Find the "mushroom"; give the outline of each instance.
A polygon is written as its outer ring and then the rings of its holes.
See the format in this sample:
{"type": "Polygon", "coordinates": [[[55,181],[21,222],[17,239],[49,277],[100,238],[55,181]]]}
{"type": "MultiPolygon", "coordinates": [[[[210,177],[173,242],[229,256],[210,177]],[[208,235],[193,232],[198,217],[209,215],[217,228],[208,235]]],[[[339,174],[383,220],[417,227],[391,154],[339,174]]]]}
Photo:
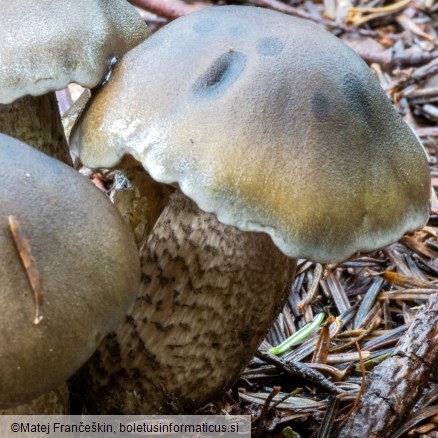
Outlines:
{"type": "Polygon", "coordinates": [[[136,10],[124,0],[80,0],[76,1],[60,0],[41,0],[36,3],[30,0],[15,2],[0,0],[0,8],[2,12],[0,33],[0,131],[19,139],[54,157],[71,164],[71,160],[64,135],[54,90],[62,89],[72,82],[91,88],[99,84],[107,73],[113,61],[146,38],[148,34],[145,24],[136,10]]]}
{"type": "Polygon", "coordinates": [[[71,168],[8,136],[0,134],[0,160],[2,164],[2,183],[0,189],[0,309],[2,316],[0,320],[0,409],[10,408],[27,402],[59,386],[77,370],[91,355],[103,337],[117,326],[132,303],[138,290],[140,270],[137,250],[131,234],[117,210],[105,196],[85,178],[71,168]]]}
{"type": "Polygon", "coordinates": [[[153,180],[179,188],[151,230],[142,248],[142,285],[135,305],[117,331],[105,339],[92,359],[82,368],[78,380],[90,412],[157,413],[194,410],[230,386],[247,363],[283,305],[295,258],[306,258],[320,262],[340,261],[359,251],[375,250],[397,240],[401,235],[424,225],[428,219],[430,182],[426,157],[418,140],[395,110],[364,62],[342,42],[313,24],[276,12],[250,7],[229,6],[208,8],[173,21],[126,55],[117,65],[108,84],[99,91],[71,133],[71,148],[88,167],[113,167],[127,153],[142,163],[153,180]]]}

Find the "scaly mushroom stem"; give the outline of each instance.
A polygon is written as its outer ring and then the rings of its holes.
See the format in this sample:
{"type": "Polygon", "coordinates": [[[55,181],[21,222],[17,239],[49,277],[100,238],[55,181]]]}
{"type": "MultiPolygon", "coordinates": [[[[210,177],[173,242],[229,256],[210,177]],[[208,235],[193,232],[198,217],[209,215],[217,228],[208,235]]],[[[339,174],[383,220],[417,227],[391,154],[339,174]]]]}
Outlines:
{"type": "Polygon", "coordinates": [[[0,132],[16,138],[32,146],[40,151],[69,165],[73,165],[65,137],[57,102],[55,92],[51,92],[41,96],[26,96],[21,98],[10,104],[0,104],[0,132]]]}
{"type": "Polygon", "coordinates": [[[151,178],[142,165],[128,154],[117,167],[117,171],[115,173],[113,186],[109,195],[110,199],[118,209],[127,224],[132,231],[135,240],[139,248],[143,245],[155,223],[169,201],[169,197],[176,190],[172,186],[159,183],[151,178]]]}
{"type": "Polygon", "coordinates": [[[244,232],[218,222],[215,216],[202,211],[178,190],[170,200],[151,232],[142,251],[142,285],[135,305],[118,331],[105,339],[94,356],[81,371],[78,378],[79,388],[85,398],[86,407],[89,413],[110,413],[141,414],[187,412],[218,396],[237,379],[281,309],[287,296],[289,283],[293,280],[295,261],[282,254],[266,234],[244,232]]]}

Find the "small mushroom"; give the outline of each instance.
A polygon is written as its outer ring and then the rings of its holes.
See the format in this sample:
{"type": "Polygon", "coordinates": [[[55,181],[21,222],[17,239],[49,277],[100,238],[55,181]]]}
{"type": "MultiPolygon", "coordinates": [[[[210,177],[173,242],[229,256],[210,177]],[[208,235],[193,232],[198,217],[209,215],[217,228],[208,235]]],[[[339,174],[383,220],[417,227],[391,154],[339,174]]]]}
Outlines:
{"type": "Polygon", "coordinates": [[[114,167],[125,154],[132,154],[156,181],[177,186],[181,191],[175,192],[142,247],[142,285],[136,304],[116,333],[106,339],[78,377],[90,412],[154,413],[192,410],[229,388],[254,352],[284,302],[293,267],[292,258],[306,258],[320,262],[342,261],[356,252],[374,250],[397,240],[401,235],[424,225],[428,219],[430,182],[426,157],[418,140],[395,110],[364,62],[340,40],[308,22],[265,9],[231,6],[209,8],[173,21],[126,55],[115,69],[109,83],[100,90],[72,132],[71,147],[88,167],[114,167]]]}
{"type": "Polygon", "coordinates": [[[67,163],[72,163],[67,147],[54,91],[65,87],[72,82],[91,88],[99,84],[107,73],[112,61],[145,39],[148,34],[145,24],[138,13],[124,0],[79,0],[75,1],[61,0],[40,0],[36,3],[30,0],[15,2],[0,0],[1,19],[0,24],[0,131],[23,141],[50,155],[67,163]]]}
{"type": "Polygon", "coordinates": [[[0,190],[0,337],[0,409],[10,408],[29,401],[57,387],[73,374],[91,355],[103,337],[119,324],[138,291],[140,270],[137,250],[131,234],[117,210],[104,195],[86,179],[71,168],[8,136],[0,134],[1,185],[0,190]]]}

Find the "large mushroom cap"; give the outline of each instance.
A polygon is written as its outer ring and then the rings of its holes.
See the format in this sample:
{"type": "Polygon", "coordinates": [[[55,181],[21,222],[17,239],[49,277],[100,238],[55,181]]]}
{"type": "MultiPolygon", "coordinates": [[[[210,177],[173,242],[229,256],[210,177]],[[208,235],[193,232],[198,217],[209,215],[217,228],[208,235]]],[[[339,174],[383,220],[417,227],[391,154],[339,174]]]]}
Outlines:
{"type": "Polygon", "coordinates": [[[1,183],[0,188],[0,386],[0,408],[6,408],[29,400],[57,386],[74,373],[91,355],[102,338],[121,321],[138,290],[140,276],[138,254],[131,235],[118,212],[102,193],[74,170],[12,138],[0,134],[1,183]],[[31,287],[24,264],[20,258],[16,242],[21,238],[29,243],[29,251],[40,280],[43,300],[40,309],[41,321],[35,325],[36,303],[35,294],[31,287]],[[9,221],[11,215],[18,226],[14,237],[9,221]]]}
{"type": "Polygon", "coordinates": [[[314,25],[273,11],[248,7],[231,6],[205,9],[174,21],[132,51],[117,65],[109,84],[102,89],[75,130],[70,144],[87,166],[94,167],[115,165],[123,154],[129,153],[142,162],[153,178],[164,183],[175,183],[205,211],[215,213],[220,221],[246,230],[267,232],[285,254],[324,262],[343,259],[358,251],[376,249],[397,240],[402,234],[422,226],[428,218],[429,181],[427,160],[418,140],[394,109],[365,63],[341,41],[314,25]]]}
{"type": "Polygon", "coordinates": [[[1,15],[0,20],[0,103],[7,104],[25,95],[41,95],[51,91],[62,89],[72,81],[90,88],[96,86],[102,79],[109,67],[112,57],[118,57],[145,39],[148,34],[145,24],[139,14],[124,0],[40,0],[36,3],[31,0],[22,0],[15,2],[7,0],[0,0],[1,15]]]}

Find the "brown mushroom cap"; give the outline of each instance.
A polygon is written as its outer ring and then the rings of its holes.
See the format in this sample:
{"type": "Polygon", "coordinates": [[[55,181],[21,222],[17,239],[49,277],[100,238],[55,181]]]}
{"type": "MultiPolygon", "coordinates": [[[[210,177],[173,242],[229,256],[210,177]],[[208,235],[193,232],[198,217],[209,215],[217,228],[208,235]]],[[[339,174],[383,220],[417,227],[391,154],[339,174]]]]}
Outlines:
{"type": "Polygon", "coordinates": [[[417,139],[395,110],[364,62],[341,41],[310,23],[272,11],[250,7],[229,6],[206,9],[175,20],[126,55],[116,67],[109,84],[102,89],[74,131],[70,144],[89,167],[114,166],[126,152],[142,162],[154,180],[176,184],[205,211],[215,213],[220,221],[244,230],[266,232],[286,255],[325,262],[343,259],[360,250],[373,250],[395,241],[404,233],[422,226],[428,218],[429,180],[426,157],[417,139]]]}
{"type": "Polygon", "coordinates": [[[145,39],[148,34],[146,26],[139,14],[124,0],[39,0],[36,5],[33,0],[22,0],[15,2],[0,0],[1,19],[0,34],[0,103],[7,104],[25,95],[39,95],[66,87],[71,81],[90,88],[96,86],[102,79],[109,67],[112,57],[118,57],[145,39]]]}
{"type": "Polygon", "coordinates": [[[138,254],[131,235],[117,210],[102,193],[77,172],[61,163],[10,137],[0,134],[0,160],[2,164],[2,183],[0,189],[0,317],[0,408],[12,407],[36,397],[60,384],[77,370],[91,355],[102,338],[120,322],[137,293],[140,277],[138,254]],[[27,239],[41,282],[43,300],[40,313],[43,319],[37,324],[33,323],[35,312],[35,297],[8,223],[9,216],[13,216],[18,224],[22,235],[27,239]]]}

